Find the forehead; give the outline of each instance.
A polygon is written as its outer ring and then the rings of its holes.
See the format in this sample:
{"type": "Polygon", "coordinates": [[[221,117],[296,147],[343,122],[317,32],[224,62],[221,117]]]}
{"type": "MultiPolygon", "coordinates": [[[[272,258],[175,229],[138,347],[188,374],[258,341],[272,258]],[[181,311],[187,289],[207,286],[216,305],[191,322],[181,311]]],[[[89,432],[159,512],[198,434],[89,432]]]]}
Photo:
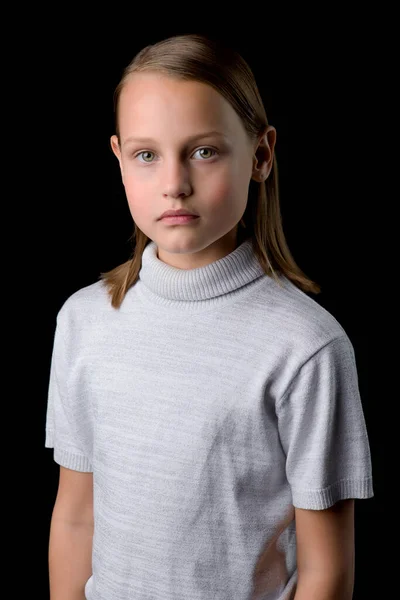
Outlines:
{"type": "Polygon", "coordinates": [[[149,128],[155,130],[176,128],[185,129],[190,133],[196,133],[204,128],[221,130],[228,136],[237,136],[239,132],[244,133],[244,129],[240,119],[228,101],[211,86],[197,81],[187,81],[175,79],[162,74],[150,73],[135,73],[129,77],[122,90],[119,101],[118,116],[121,136],[128,135],[132,133],[149,133],[149,128]]]}

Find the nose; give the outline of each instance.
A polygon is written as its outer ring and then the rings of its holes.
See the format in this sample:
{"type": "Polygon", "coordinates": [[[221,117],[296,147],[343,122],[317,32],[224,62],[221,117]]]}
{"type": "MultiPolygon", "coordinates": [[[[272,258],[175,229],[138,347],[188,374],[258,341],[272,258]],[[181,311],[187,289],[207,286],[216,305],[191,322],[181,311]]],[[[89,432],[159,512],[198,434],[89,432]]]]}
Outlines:
{"type": "Polygon", "coordinates": [[[173,160],[166,163],[163,178],[163,182],[162,187],[164,196],[177,197],[190,195],[191,191],[191,187],[189,171],[186,165],[179,160],[173,160]]]}

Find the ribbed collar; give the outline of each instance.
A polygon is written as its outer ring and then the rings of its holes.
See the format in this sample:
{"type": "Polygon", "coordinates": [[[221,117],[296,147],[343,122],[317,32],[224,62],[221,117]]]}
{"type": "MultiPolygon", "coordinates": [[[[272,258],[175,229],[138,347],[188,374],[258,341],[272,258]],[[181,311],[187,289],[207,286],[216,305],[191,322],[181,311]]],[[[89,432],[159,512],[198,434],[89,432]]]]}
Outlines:
{"type": "Polygon", "coordinates": [[[141,269],[139,273],[139,278],[142,284],[163,303],[171,301],[190,301],[194,302],[216,298],[236,291],[259,278],[265,274],[253,251],[251,239],[247,239],[230,254],[208,265],[199,268],[187,270],[175,268],[161,261],[157,256],[157,245],[151,240],[143,251],[141,269]]]}

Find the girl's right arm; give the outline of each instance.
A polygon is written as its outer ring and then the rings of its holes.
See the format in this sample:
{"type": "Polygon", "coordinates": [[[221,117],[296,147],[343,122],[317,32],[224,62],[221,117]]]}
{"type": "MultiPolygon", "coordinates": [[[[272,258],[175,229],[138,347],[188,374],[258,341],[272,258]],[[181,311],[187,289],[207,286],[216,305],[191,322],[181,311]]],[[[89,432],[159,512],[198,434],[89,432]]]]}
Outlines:
{"type": "Polygon", "coordinates": [[[93,474],[75,471],[60,466],[60,475],[57,495],[51,519],[49,546],[49,566],[50,600],[85,600],[84,587],[92,572],[92,545],[94,521],[93,516],[93,474]]]}

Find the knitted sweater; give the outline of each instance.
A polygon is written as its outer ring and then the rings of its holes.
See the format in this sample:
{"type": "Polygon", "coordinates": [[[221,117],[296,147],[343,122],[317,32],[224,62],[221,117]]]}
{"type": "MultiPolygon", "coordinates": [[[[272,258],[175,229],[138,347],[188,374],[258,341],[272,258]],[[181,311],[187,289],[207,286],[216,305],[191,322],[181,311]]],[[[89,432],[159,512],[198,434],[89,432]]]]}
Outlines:
{"type": "Polygon", "coordinates": [[[280,285],[264,273],[253,252],[250,239],[245,241],[226,257],[192,271],[178,269],[158,260],[156,243],[150,241],[143,253],[139,281],[129,289],[120,309],[112,308],[103,280],[80,289],[67,299],[57,314],[50,373],[45,446],[54,449],[54,461],[75,471],[94,472],[94,528],[92,572],[85,589],[87,600],[290,600],[297,583],[294,507],[315,510],[326,509],[341,499],[373,497],[370,450],[361,401],[353,346],[341,325],[330,313],[281,275],[280,285]]]}

